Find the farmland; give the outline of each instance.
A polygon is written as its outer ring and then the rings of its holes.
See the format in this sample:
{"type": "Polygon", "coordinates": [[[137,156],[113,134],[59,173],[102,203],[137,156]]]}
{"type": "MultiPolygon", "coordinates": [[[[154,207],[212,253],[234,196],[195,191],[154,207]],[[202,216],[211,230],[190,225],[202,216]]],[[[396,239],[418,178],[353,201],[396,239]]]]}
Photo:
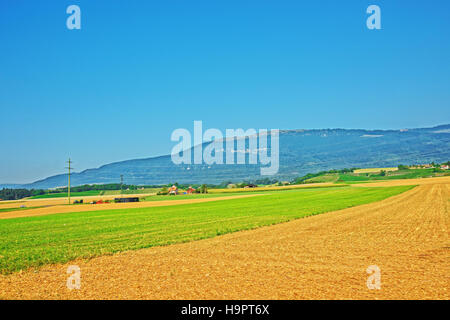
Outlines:
{"type": "Polygon", "coordinates": [[[0,207],[0,298],[17,299],[219,299],[223,298],[234,299],[378,299],[449,298],[446,277],[448,266],[448,246],[450,177],[403,179],[368,180],[357,183],[328,182],[297,185],[225,189],[214,189],[214,193],[171,196],[142,195],[140,203],[113,203],[97,205],[77,205],[57,204],[66,199],[40,199],[4,202],[0,207]],[[367,290],[365,269],[372,264],[379,265],[383,273],[382,290],[367,290]],[[83,277],[81,290],[68,290],[65,285],[68,265],[81,266],[83,277]],[[423,283],[417,273],[427,278],[423,283]]]}
{"type": "Polygon", "coordinates": [[[252,199],[237,199],[214,203],[188,205],[160,208],[152,215],[146,210],[130,211],[130,215],[117,210],[98,212],[90,218],[85,213],[14,219],[0,221],[2,240],[8,239],[8,263],[4,273],[14,273],[0,276],[0,297],[18,299],[293,299],[448,299],[448,246],[450,178],[432,178],[431,179],[397,180],[359,184],[350,187],[290,190],[256,196],[252,199]],[[368,290],[366,286],[366,267],[373,264],[378,265],[382,272],[382,290],[368,290]],[[65,285],[68,265],[78,265],[82,271],[82,290],[68,290],[65,285]],[[147,246],[139,240],[173,243],[163,234],[169,234],[177,244],[127,251],[123,247],[130,249],[147,246]],[[249,221],[258,221],[258,225],[267,225],[288,220],[292,221],[242,232],[235,232],[213,237],[229,231],[257,227],[249,221]],[[87,249],[90,253],[81,257],[97,256],[90,259],[78,258],[73,259],[63,253],[75,253],[75,248],[79,253],[87,249]],[[405,183],[421,184],[416,187],[391,188],[387,187],[405,183]],[[21,261],[28,257],[27,266],[41,266],[17,273],[12,271],[27,268],[21,261]],[[177,211],[186,207],[192,218],[178,216],[177,211]],[[111,224],[115,216],[114,211],[124,220],[115,227],[111,224]],[[356,204],[360,205],[324,214],[313,214],[356,204]],[[161,224],[156,214],[165,217],[171,224],[161,224]],[[48,265],[53,261],[71,261],[66,264],[48,265]],[[229,226],[229,230],[218,229],[216,223],[229,226]],[[79,220],[88,223],[83,232],[79,220]],[[41,229],[49,224],[53,225],[46,233],[41,229]],[[159,225],[160,232],[151,229],[152,224],[159,225]],[[236,209],[245,214],[229,214],[236,209]],[[144,223],[136,223],[140,214],[144,223]],[[199,207],[203,207],[202,214],[196,214],[199,207]],[[294,219],[308,215],[314,215],[304,219],[294,219]],[[189,240],[211,238],[193,242],[189,240]],[[20,240],[27,244],[21,247],[20,240]],[[63,246],[59,253],[57,246],[63,246]]]}
{"type": "MultiPolygon", "coordinates": [[[[141,190],[93,190],[77,192],[71,192],[71,197],[86,197],[93,196],[114,195],[118,195],[143,194],[155,192],[160,188],[145,188],[141,190]]],[[[57,193],[49,193],[30,197],[29,199],[41,199],[60,198],[64,198],[68,197],[68,192],[59,192],[57,193]]]]}
{"type": "Polygon", "coordinates": [[[223,200],[228,200],[249,197],[258,195],[258,193],[250,193],[246,194],[230,194],[196,195],[190,198],[184,196],[174,197],[157,197],[160,199],[156,201],[156,197],[152,197],[153,201],[132,202],[124,203],[115,203],[113,202],[97,204],[71,205],[64,204],[41,207],[31,207],[25,212],[22,210],[17,212],[6,209],[2,212],[0,212],[0,219],[9,219],[21,217],[29,217],[67,213],[105,211],[123,209],[121,210],[140,209],[154,207],[160,207],[199,203],[223,200]]]}
{"type": "Polygon", "coordinates": [[[445,176],[449,176],[450,174],[448,170],[422,169],[405,169],[397,170],[397,168],[369,168],[367,169],[359,169],[352,172],[339,172],[333,173],[327,172],[311,175],[312,177],[305,176],[304,180],[300,177],[301,183],[320,183],[327,182],[352,184],[353,183],[367,182],[374,181],[389,180],[410,179],[427,178],[445,176]]]}
{"type": "Polygon", "coordinates": [[[23,207],[25,208],[19,207],[15,207],[13,208],[0,208],[0,213],[6,212],[21,211],[32,209],[37,209],[42,207],[23,207]]]}
{"type": "MultiPolygon", "coordinates": [[[[51,193],[40,195],[38,195],[30,197],[30,199],[39,199],[58,198],[65,198],[69,197],[67,192],[62,192],[60,193],[51,193]]],[[[102,194],[105,192],[94,190],[91,191],[77,192],[70,193],[72,197],[74,197],[97,196],[102,194]]]]}
{"type": "Polygon", "coordinates": [[[148,208],[105,210],[0,220],[0,238],[2,239],[0,251],[0,269],[3,274],[31,267],[37,267],[45,264],[66,262],[80,257],[87,258],[122,251],[203,239],[241,230],[251,229],[330,211],[381,200],[412,188],[403,186],[388,188],[350,188],[350,187],[291,190],[247,198],[213,202],[148,208]]]}

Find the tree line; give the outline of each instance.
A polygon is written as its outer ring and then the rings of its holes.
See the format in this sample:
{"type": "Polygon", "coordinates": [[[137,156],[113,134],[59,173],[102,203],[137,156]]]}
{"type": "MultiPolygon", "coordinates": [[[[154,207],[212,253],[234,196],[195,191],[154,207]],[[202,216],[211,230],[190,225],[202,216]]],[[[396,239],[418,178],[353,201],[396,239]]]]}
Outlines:
{"type": "Polygon", "coordinates": [[[3,200],[16,200],[28,197],[40,195],[47,193],[44,190],[38,189],[37,190],[33,189],[30,190],[26,189],[11,189],[3,188],[0,192],[0,199],[3,200]]]}

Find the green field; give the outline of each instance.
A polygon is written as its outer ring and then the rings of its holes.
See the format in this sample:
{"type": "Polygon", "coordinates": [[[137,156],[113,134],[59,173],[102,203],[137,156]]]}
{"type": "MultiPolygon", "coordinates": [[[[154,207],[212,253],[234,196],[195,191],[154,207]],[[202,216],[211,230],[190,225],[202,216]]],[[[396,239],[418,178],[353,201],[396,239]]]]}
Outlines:
{"type": "Polygon", "coordinates": [[[199,199],[212,198],[223,197],[227,197],[235,195],[242,195],[242,192],[236,192],[234,193],[219,193],[197,194],[180,194],[175,196],[167,195],[157,195],[149,196],[141,198],[141,201],[163,201],[168,200],[175,201],[180,200],[199,199]]]}
{"type": "MultiPolygon", "coordinates": [[[[271,188],[272,187],[250,188],[246,189],[242,188],[226,189],[209,189],[207,194],[178,194],[177,196],[163,195],[154,195],[141,198],[141,201],[150,201],[173,200],[178,200],[197,199],[208,198],[227,197],[237,195],[241,195],[250,193],[255,194],[253,193],[263,194],[269,192],[281,192],[291,190],[305,189],[309,189],[330,188],[330,185],[320,186],[315,185],[313,186],[303,186],[300,188],[297,186],[285,186],[281,188],[277,187],[271,188]]],[[[342,187],[346,187],[346,184],[335,184],[334,188],[342,187]]]]}
{"type": "Polygon", "coordinates": [[[347,187],[335,188],[301,189],[269,193],[247,198],[173,206],[132,209],[107,210],[0,220],[0,273],[7,273],[51,263],[66,262],[80,257],[87,258],[127,250],[198,240],[240,230],[245,230],[287,221],[307,216],[381,200],[400,193],[411,188],[402,186],[385,188],[355,188],[347,187]]]}
{"type": "Polygon", "coordinates": [[[344,183],[349,184],[383,180],[404,179],[427,178],[431,177],[448,176],[450,175],[450,171],[431,168],[429,169],[408,169],[392,170],[395,168],[383,168],[386,169],[390,169],[391,171],[370,172],[377,169],[384,169],[382,168],[376,168],[374,169],[360,169],[353,172],[337,172],[337,170],[323,171],[318,173],[305,175],[296,179],[296,183],[301,184],[330,182],[339,184],[344,183]]]}
{"type": "MultiPolygon", "coordinates": [[[[117,195],[124,194],[122,195],[132,194],[136,194],[155,193],[161,189],[159,188],[148,188],[141,190],[121,190],[123,191],[117,190],[94,190],[78,192],[71,192],[71,197],[99,196],[104,195],[117,195]]],[[[68,197],[67,192],[62,192],[58,193],[51,193],[33,196],[28,199],[40,199],[57,198],[61,198],[68,197]]]]}
{"type": "Polygon", "coordinates": [[[124,194],[122,195],[131,194],[141,194],[156,193],[162,189],[160,188],[146,188],[144,189],[122,190],[123,191],[117,190],[110,190],[104,191],[104,195],[117,195],[124,194]]]}
{"type": "MultiPolygon", "coordinates": [[[[61,198],[68,197],[68,193],[66,192],[62,192],[60,193],[52,193],[34,196],[29,198],[32,199],[40,199],[57,198],[61,198]]],[[[105,191],[93,190],[91,191],[75,192],[71,192],[71,197],[77,197],[92,196],[96,196],[100,195],[105,191]]]]}

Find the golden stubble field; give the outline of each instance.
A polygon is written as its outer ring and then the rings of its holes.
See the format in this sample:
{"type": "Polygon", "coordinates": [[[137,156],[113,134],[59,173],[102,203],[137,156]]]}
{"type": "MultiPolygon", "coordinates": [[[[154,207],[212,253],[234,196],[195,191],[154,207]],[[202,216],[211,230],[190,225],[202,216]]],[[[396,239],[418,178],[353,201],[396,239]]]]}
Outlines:
{"type": "Polygon", "coordinates": [[[450,184],[440,179],[438,183],[426,183],[404,193],[379,202],[328,213],[249,231],[239,232],[200,241],[128,252],[95,258],[88,261],[80,259],[67,264],[46,266],[38,270],[31,270],[0,277],[0,297],[8,299],[450,299],[449,265],[450,257],[449,229],[450,225],[449,208],[450,184]],[[78,265],[81,269],[81,290],[69,290],[66,286],[68,265],[78,265]],[[381,271],[381,289],[368,290],[366,283],[368,276],[366,270],[369,265],[377,265],[381,271]]]}

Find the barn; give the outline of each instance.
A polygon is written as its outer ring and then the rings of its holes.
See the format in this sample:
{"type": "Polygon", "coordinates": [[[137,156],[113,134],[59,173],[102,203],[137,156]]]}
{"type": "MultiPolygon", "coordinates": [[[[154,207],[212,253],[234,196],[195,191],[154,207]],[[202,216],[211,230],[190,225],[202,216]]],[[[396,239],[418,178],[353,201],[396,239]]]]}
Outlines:
{"type": "Polygon", "coordinates": [[[135,202],[139,202],[139,198],[137,197],[127,197],[125,198],[116,198],[114,199],[115,203],[124,203],[135,202]]]}

